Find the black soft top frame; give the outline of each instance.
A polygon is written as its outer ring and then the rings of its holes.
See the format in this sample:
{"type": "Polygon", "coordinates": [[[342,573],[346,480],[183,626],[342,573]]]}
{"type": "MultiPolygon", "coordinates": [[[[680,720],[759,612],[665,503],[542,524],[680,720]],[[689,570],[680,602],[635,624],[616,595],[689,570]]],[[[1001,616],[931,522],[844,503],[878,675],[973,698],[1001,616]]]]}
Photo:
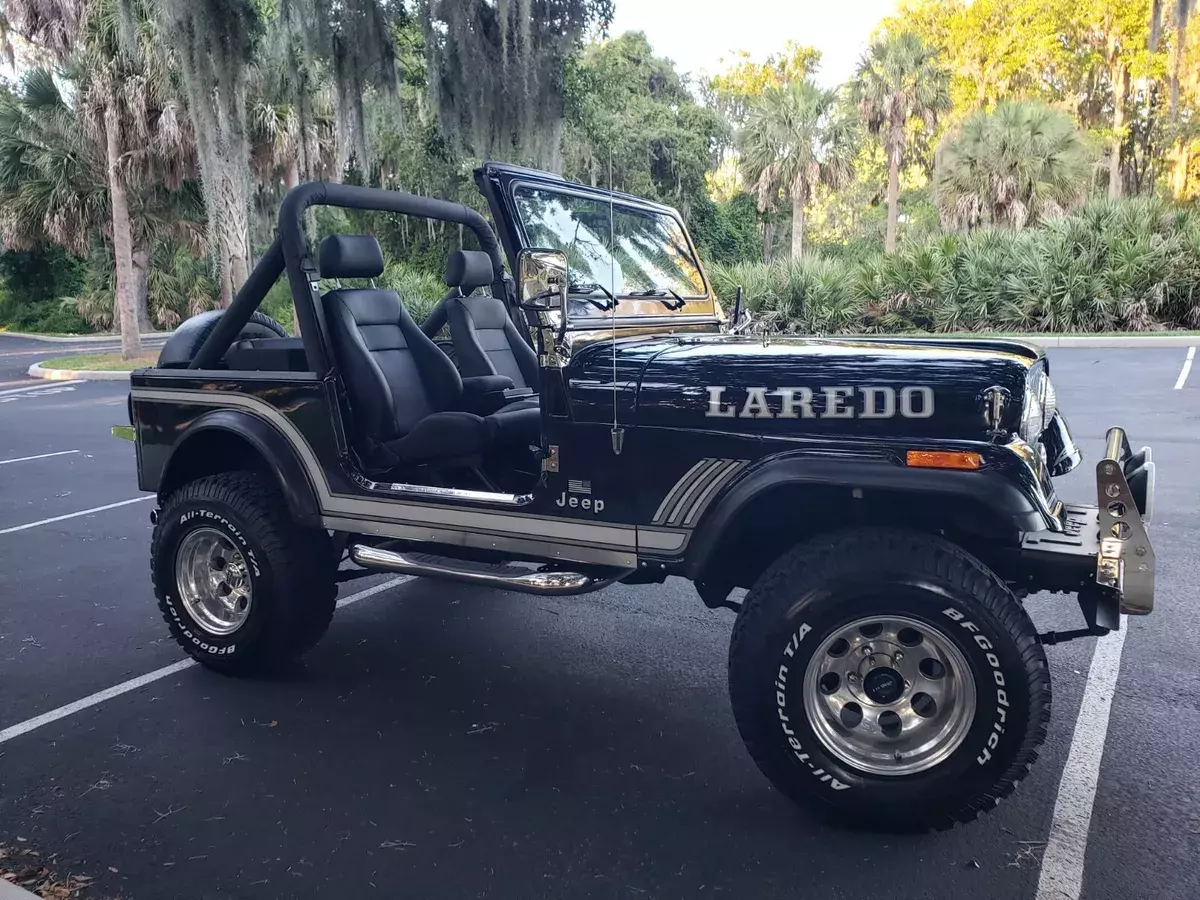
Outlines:
{"type": "Polygon", "coordinates": [[[310,369],[319,376],[325,376],[330,368],[325,338],[326,330],[316,286],[318,271],[312,259],[303,221],[304,214],[309,207],[318,205],[396,213],[460,224],[469,228],[492,261],[495,291],[503,291],[503,264],[499,244],[486,219],[476,211],[463,205],[402,192],[325,182],[311,182],[299,185],[288,192],[280,207],[278,234],[188,366],[192,369],[214,369],[281,274],[286,271],[310,369]]]}

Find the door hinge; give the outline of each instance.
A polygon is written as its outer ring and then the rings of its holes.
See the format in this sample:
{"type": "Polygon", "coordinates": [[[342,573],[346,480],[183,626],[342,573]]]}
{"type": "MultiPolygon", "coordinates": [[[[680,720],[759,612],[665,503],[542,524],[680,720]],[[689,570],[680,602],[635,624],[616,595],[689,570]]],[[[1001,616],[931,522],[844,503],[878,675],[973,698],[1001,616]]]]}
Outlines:
{"type": "Polygon", "coordinates": [[[558,445],[548,445],[545,456],[542,461],[541,468],[542,472],[551,472],[555,473],[559,472],[559,449],[558,445]]]}

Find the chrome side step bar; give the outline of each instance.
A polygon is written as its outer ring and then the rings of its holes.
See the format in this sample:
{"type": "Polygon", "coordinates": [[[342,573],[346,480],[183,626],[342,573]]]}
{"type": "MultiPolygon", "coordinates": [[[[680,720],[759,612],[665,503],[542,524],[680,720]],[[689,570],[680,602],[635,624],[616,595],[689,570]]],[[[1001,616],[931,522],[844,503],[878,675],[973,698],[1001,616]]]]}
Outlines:
{"type": "Polygon", "coordinates": [[[498,570],[491,572],[468,568],[456,568],[443,562],[435,562],[426,557],[418,558],[414,555],[355,543],[350,549],[351,560],[364,568],[391,571],[545,596],[582,594],[603,588],[629,574],[631,570],[612,569],[599,573],[588,573],[552,570],[548,571],[498,570]]]}

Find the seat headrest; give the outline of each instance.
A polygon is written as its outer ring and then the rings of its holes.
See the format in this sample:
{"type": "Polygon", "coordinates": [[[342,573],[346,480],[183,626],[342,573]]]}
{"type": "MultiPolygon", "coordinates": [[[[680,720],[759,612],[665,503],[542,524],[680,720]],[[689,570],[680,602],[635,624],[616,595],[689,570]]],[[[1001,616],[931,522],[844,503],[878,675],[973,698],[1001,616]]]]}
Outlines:
{"type": "Polygon", "coordinates": [[[381,275],[384,270],[384,262],[380,245],[374,237],[362,235],[329,235],[322,240],[319,246],[318,259],[319,272],[322,278],[371,278],[381,275]]]}
{"type": "Polygon", "coordinates": [[[445,279],[447,286],[460,288],[464,293],[469,293],[479,287],[491,284],[495,280],[490,256],[486,252],[457,250],[450,254],[447,261],[445,279]]]}

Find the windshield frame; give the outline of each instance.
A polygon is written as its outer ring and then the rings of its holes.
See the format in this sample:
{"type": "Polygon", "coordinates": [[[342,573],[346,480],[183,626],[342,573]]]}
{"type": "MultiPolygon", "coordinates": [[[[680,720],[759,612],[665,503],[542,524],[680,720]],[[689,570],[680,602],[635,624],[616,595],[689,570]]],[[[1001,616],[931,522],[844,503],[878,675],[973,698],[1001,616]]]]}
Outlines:
{"type": "MultiPolygon", "coordinates": [[[[689,254],[703,285],[704,293],[681,295],[688,305],[707,302],[709,308],[706,312],[674,311],[659,303],[659,298],[633,297],[626,293],[617,295],[618,308],[612,313],[584,317],[567,315],[566,327],[594,328],[614,318],[625,323],[653,324],[660,321],[691,324],[721,322],[719,305],[691,236],[679,213],[672,208],[648,201],[599,188],[593,189],[567,182],[551,184],[540,179],[515,178],[507,184],[506,194],[521,245],[526,248],[532,247],[525,223],[520,213],[517,192],[522,189],[569,196],[591,201],[606,203],[611,199],[614,210],[622,209],[668,217],[677,225],[685,241],[689,254]],[[655,302],[662,308],[651,314],[620,310],[621,301],[647,301],[655,302]]],[[[670,299],[669,293],[662,299],[670,299]]]]}

